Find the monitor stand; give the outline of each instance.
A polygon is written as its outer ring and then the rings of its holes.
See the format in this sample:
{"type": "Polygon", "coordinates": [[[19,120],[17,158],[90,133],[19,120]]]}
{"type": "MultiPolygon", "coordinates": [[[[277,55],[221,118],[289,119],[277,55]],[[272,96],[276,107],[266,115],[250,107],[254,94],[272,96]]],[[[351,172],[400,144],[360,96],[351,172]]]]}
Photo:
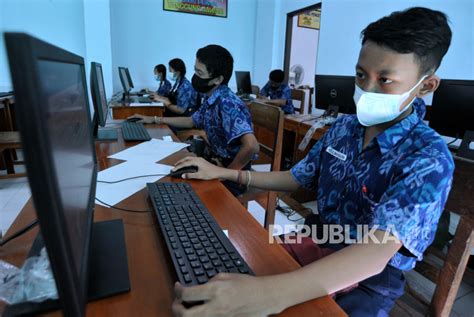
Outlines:
{"type": "MultiPolygon", "coordinates": [[[[130,284],[123,221],[120,219],[97,222],[93,224],[89,260],[89,279],[88,302],[123,293],[130,291],[130,284]]],[[[59,300],[48,300],[39,303],[25,302],[6,306],[3,316],[33,315],[52,310],[56,310],[61,308],[61,304],[59,300]]],[[[41,234],[39,233],[30,251],[29,256],[39,255],[40,251],[44,245],[41,234]]]]}

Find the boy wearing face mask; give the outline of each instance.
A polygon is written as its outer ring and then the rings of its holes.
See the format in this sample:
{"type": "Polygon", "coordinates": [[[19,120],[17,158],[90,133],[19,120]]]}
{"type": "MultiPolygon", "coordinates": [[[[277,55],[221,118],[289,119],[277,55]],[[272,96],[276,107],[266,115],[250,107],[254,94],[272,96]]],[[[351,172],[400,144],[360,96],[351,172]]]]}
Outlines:
{"type": "MultiPolygon", "coordinates": [[[[418,7],[394,13],[370,24],[362,32],[362,48],[357,62],[354,99],[358,115],[346,115],[337,120],[303,160],[298,163],[289,171],[247,174],[210,165],[198,158],[185,158],[174,167],[198,166],[198,173],[184,174],[184,178],[240,180],[258,188],[276,191],[295,191],[301,186],[317,192],[318,214],[306,219],[321,240],[321,230],[328,232],[331,226],[343,232],[343,242],[327,240],[318,244],[310,238],[303,238],[302,243],[283,245],[303,267],[293,272],[273,276],[255,277],[231,274],[220,274],[206,284],[194,287],[175,286],[176,298],[173,309],[176,316],[200,316],[211,315],[215,312],[227,316],[260,316],[278,313],[290,306],[333,293],[337,303],[350,316],[387,316],[398,298],[403,294],[405,281],[403,271],[412,270],[434,238],[439,219],[444,208],[451,185],[454,166],[452,157],[445,143],[438,134],[423,122],[425,107],[422,97],[436,90],[441,80],[435,73],[450,45],[451,32],[445,13],[418,7]],[[204,301],[202,306],[189,309],[182,304],[191,301],[204,301]]],[[[336,240],[342,235],[332,235],[336,240]]]]}
{"type": "MultiPolygon", "coordinates": [[[[196,56],[195,73],[192,79],[192,87],[199,93],[205,95],[205,99],[199,110],[189,117],[173,118],[161,118],[138,115],[132,116],[142,118],[145,123],[163,123],[176,128],[199,128],[205,130],[215,164],[235,170],[250,170],[251,160],[255,158],[259,151],[259,145],[254,135],[251,117],[246,105],[231,91],[227,85],[232,75],[233,67],[233,59],[231,54],[223,47],[216,45],[209,45],[198,50],[196,56]]],[[[227,181],[223,183],[235,196],[240,195],[246,188],[232,181],[227,181]]]]}
{"type": "Polygon", "coordinates": [[[264,87],[260,90],[258,98],[260,102],[262,102],[280,107],[285,114],[291,114],[295,113],[293,103],[291,97],[291,89],[284,81],[285,74],[282,70],[277,69],[270,72],[269,76],[269,80],[264,87]],[[263,97],[268,97],[271,99],[265,98],[260,98],[263,97]]]}

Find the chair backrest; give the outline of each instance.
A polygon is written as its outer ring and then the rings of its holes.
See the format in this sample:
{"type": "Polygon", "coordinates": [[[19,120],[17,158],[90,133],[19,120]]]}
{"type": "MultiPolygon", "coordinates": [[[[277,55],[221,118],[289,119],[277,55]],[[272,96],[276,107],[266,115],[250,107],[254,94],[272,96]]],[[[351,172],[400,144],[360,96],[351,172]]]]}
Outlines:
{"type": "Polygon", "coordinates": [[[283,137],[283,132],[284,114],[280,108],[278,107],[254,101],[250,103],[248,107],[252,117],[252,121],[254,126],[255,134],[260,145],[260,153],[270,158],[271,164],[271,171],[280,171],[283,137]]]}
{"type": "Polygon", "coordinates": [[[251,85],[251,90],[252,94],[258,95],[260,91],[260,87],[256,85],[251,85]]]}
{"type": "Polygon", "coordinates": [[[291,89],[291,97],[293,101],[294,109],[295,107],[295,112],[303,113],[305,105],[305,92],[304,90],[296,89],[291,89]],[[296,100],[296,104],[295,102],[296,100]]]}

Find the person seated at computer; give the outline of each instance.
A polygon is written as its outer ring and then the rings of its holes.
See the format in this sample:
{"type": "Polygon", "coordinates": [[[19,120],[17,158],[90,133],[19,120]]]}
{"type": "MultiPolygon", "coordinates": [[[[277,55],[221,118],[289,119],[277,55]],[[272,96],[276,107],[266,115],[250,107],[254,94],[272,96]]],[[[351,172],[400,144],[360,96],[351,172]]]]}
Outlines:
{"type": "Polygon", "coordinates": [[[295,112],[293,104],[291,97],[291,89],[284,81],[285,74],[282,70],[277,69],[270,72],[269,77],[269,81],[265,85],[260,91],[257,97],[258,101],[277,106],[281,108],[285,114],[292,114],[295,112]]]}
{"type": "Polygon", "coordinates": [[[169,73],[168,78],[174,83],[167,96],[156,95],[152,97],[154,100],[163,102],[166,109],[165,116],[188,116],[197,110],[198,100],[198,96],[191,83],[185,76],[186,72],[186,67],[184,62],[180,58],[176,58],[169,61],[169,73]]]}
{"type": "Polygon", "coordinates": [[[358,115],[345,115],[337,120],[305,158],[288,171],[259,173],[230,170],[211,165],[198,158],[186,158],[176,164],[176,169],[188,166],[198,166],[198,173],[184,174],[184,178],[238,180],[242,183],[250,182],[251,186],[274,191],[296,191],[300,186],[317,192],[318,213],[305,220],[310,227],[302,231],[313,235],[299,241],[293,236],[294,244],[282,244],[304,267],[289,273],[259,277],[231,274],[219,274],[206,284],[193,287],[175,285],[176,299],[173,308],[174,316],[265,316],[278,313],[290,306],[333,293],[335,301],[350,316],[388,316],[396,300],[403,294],[405,281],[403,272],[413,269],[435,237],[436,229],[450,190],[454,167],[453,158],[442,138],[423,121],[426,109],[422,97],[437,89],[440,79],[435,73],[450,45],[451,31],[444,13],[424,8],[413,8],[394,13],[370,24],[362,33],[362,46],[356,68],[354,99],[358,115]],[[186,308],[182,302],[202,301],[203,305],[186,308]]]}
{"type": "MultiPolygon", "coordinates": [[[[142,118],[145,123],[163,123],[175,128],[199,128],[205,130],[209,144],[213,161],[218,165],[237,170],[249,170],[251,166],[251,160],[255,158],[259,151],[259,145],[254,135],[252,122],[250,114],[244,102],[229,89],[228,83],[232,75],[233,67],[233,57],[227,49],[217,45],[209,45],[198,50],[196,56],[195,73],[192,79],[192,85],[196,91],[206,95],[205,100],[199,110],[189,117],[169,118],[150,117],[141,115],[135,115],[131,117],[142,118]]],[[[244,191],[245,187],[228,180],[224,185],[236,196],[244,191]]]]}
{"type": "Polygon", "coordinates": [[[169,93],[171,90],[172,86],[170,82],[167,77],[167,73],[165,65],[161,64],[154,66],[154,74],[155,80],[160,83],[159,84],[158,88],[155,93],[150,93],[150,96],[154,98],[158,96],[167,97],[169,93]]]}

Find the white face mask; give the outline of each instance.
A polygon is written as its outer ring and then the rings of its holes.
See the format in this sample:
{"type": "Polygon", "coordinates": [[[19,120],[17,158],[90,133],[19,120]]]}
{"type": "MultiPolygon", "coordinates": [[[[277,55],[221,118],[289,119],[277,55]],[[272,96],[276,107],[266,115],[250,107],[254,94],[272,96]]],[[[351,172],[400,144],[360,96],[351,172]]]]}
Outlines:
{"type": "Polygon", "coordinates": [[[170,72],[167,77],[168,77],[168,80],[172,81],[176,81],[177,79],[177,75],[176,73],[172,73],[170,72]]]}
{"type": "Polygon", "coordinates": [[[389,94],[366,92],[356,85],[355,84],[354,100],[357,112],[357,117],[360,123],[365,126],[371,126],[391,121],[407,110],[416,97],[407,105],[404,109],[400,110],[400,106],[405,102],[411,93],[428,75],[424,75],[420,80],[412,89],[402,94],[389,94]]]}
{"type": "Polygon", "coordinates": [[[156,74],[154,76],[156,81],[161,81],[161,76],[156,74]]]}

